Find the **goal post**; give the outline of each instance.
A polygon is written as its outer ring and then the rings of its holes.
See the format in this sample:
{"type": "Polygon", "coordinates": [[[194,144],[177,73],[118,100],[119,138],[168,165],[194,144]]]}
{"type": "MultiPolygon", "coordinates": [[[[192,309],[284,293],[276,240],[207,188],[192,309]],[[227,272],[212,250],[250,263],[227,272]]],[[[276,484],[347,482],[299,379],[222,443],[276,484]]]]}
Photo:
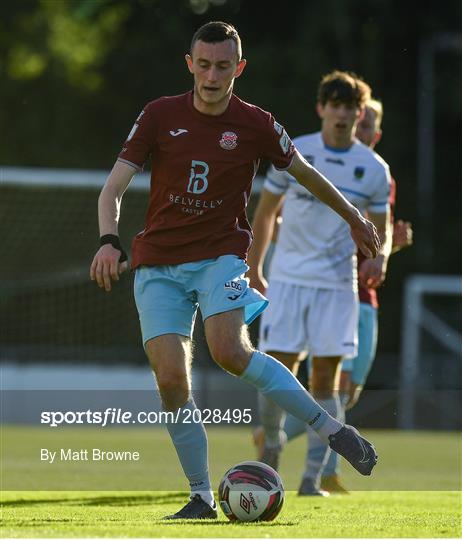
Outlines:
{"type": "Polygon", "coordinates": [[[439,296],[462,298],[462,275],[420,275],[416,274],[409,277],[406,281],[402,307],[402,330],[399,397],[398,427],[405,429],[411,429],[415,427],[416,406],[420,375],[419,368],[425,351],[422,346],[422,335],[425,331],[444,349],[451,355],[453,361],[462,362],[462,335],[456,327],[443,319],[440,313],[426,305],[425,298],[439,296]]]}

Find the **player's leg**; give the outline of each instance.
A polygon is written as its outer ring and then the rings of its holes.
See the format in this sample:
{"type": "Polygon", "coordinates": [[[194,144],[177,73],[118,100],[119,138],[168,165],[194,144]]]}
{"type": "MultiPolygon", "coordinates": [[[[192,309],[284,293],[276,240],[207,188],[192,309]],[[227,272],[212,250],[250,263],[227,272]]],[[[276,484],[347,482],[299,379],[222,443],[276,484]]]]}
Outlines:
{"type": "MultiPolygon", "coordinates": [[[[312,367],[310,381],[310,389],[312,394],[323,408],[328,411],[331,416],[343,423],[340,413],[340,409],[337,390],[340,371],[341,356],[323,357],[318,357],[314,356],[312,359],[312,367]]],[[[331,452],[329,445],[324,441],[312,430],[307,430],[309,441],[304,472],[299,490],[299,495],[304,495],[327,496],[326,492],[320,490],[321,473],[328,459],[331,452]]]]}
{"type": "Polygon", "coordinates": [[[168,334],[149,340],[144,347],[155,375],[164,410],[173,412],[178,421],[167,423],[167,427],[181,464],[190,485],[192,498],[198,493],[204,501],[213,506],[213,496],[208,473],[208,449],[206,432],[201,422],[191,422],[196,407],[191,394],[191,377],[190,373],[191,355],[191,343],[190,339],[180,335],[168,334]]]}
{"type": "Polygon", "coordinates": [[[351,408],[357,401],[371,369],[373,363],[376,356],[378,333],[378,317],[377,308],[365,303],[360,303],[360,309],[359,332],[359,345],[358,354],[353,364],[353,368],[351,374],[351,392],[354,396],[353,402],[346,407],[351,408]]]}
{"type": "Polygon", "coordinates": [[[193,297],[186,293],[178,278],[178,267],[143,267],[135,273],[135,297],[140,319],[143,341],[149,361],[154,373],[164,409],[174,413],[175,421],[166,424],[181,464],[191,488],[191,500],[177,513],[166,518],[170,519],[191,518],[212,518],[217,516],[208,470],[208,446],[206,433],[202,423],[188,421],[193,415],[196,408],[191,393],[191,378],[190,374],[191,356],[191,341],[192,327],[197,307],[193,297]]]}
{"type": "MultiPolygon", "coordinates": [[[[215,263],[205,266],[195,281],[199,303],[204,320],[205,332],[209,349],[214,360],[226,370],[235,375],[240,376],[257,387],[265,397],[273,401],[284,410],[291,410],[297,415],[313,425],[327,441],[329,435],[340,429],[341,425],[328,415],[312,398],[285,366],[270,356],[253,349],[248,334],[247,325],[268,305],[268,300],[255,290],[248,286],[248,280],[244,277],[249,267],[242,260],[234,256],[224,256],[217,259],[215,263]]],[[[262,320],[263,332],[268,333],[262,320]]],[[[292,304],[297,301],[297,295],[294,296],[292,304]]]]}
{"type": "Polygon", "coordinates": [[[159,392],[164,410],[169,411],[174,411],[184,406],[191,397],[191,376],[190,371],[191,359],[191,341],[188,337],[171,333],[173,334],[165,334],[149,340],[145,344],[145,351],[156,379],[159,392]]]}
{"type": "MultiPolygon", "coordinates": [[[[340,402],[343,410],[353,407],[357,402],[375,357],[377,341],[377,309],[369,304],[361,303],[360,308],[358,331],[358,353],[356,357],[347,359],[342,362],[342,371],[340,381],[340,402]]],[[[339,468],[340,460],[338,454],[332,452],[324,469],[321,481],[321,487],[331,492],[340,493],[347,493],[339,478],[339,468]]]]}
{"type": "MultiPolygon", "coordinates": [[[[322,473],[320,486],[311,479],[307,480],[303,479],[300,487],[301,494],[322,495],[326,495],[333,492],[338,493],[340,492],[349,493],[340,483],[337,475],[338,465],[341,457],[335,452],[330,452],[322,473]]],[[[283,429],[287,442],[307,433],[306,424],[292,415],[287,414],[284,422],[283,429]]],[[[350,373],[343,370],[344,361],[342,364],[342,371],[340,377],[339,400],[340,398],[341,413],[345,408],[345,398],[348,399],[348,384],[350,373]]],[[[300,363],[300,368],[297,376],[302,385],[309,388],[309,374],[311,371],[311,358],[307,356],[306,360],[300,363]]],[[[317,451],[310,446],[308,449],[308,455],[307,460],[315,461],[317,451]]],[[[317,458],[317,463],[322,464],[324,457],[321,452],[321,456],[317,458]]],[[[344,421],[344,413],[338,420],[344,421]]]]}
{"type": "MultiPolygon", "coordinates": [[[[265,463],[278,470],[280,454],[285,443],[286,439],[283,427],[286,415],[284,410],[274,401],[266,397],[259,391],[258,398],[259,413],[263,440],[261,446],[257,459],[265,463]]],[[[281,353],[272,351],[268,354],[276,359],[289,369],[295,376],[298,366],[298,354],[281,353]]],[[[254,433],[254,439],[258,438],[254,433]]]]}
{"type": "MultiPolygon", "coordinates": [[[[306,424],[302,421],[290,414],[286,414],[283,429],[287,442],[288,442],[306,433],[306,424]]],[[[309,388],[309,374],[311,370],[311,361],[308,355],[305,360],[299,363],[299,368],[297,373],[297,377],[300,382],[305,388],[309,388]]]]}
{"type": "Polygon", "coordinates": [[[300,384],[294,376],[283,364],[267,354],[254,350],[249,339],[246,325],[244,323],[244,314],[242,309],[238,309],[211,316],[205,320],[205,330],[207,341],[212,357],[222,368],[254,385],[264,396],[276,402],[281,408],[290,412],[308,423],[327,441],[329,436],[339,431],[342,425],[329,415],[300,384]]]}
{"type": "MultiPolygon", "coordinates": [[[[340,372],[340,362],[343,357],[356,354],[357,346],[358,304],[357,294],[351,290],[340,290],[316,289],[308,319],[308,328],[312,353],[312,367],[310,375],[310,389],[313,395],[326,410],[340,422],[344,424],[344,415],[340,405],[338,392],[340,372]]],[[[330,450],[324,441],[320,440],[312,431],[308,430],[309,442],[306,461],[306,467],[300,489],[301,494],[310,494],[319,495],[319,488],[322,472],[329,458],[330,450]]]]}
{"type": "MultiPolygon", "coordinates": [[[[342,484],[339,477],[340,457],[338,453],[334,452],[330,452],[327,462],[323,468],[320,485],[321,489],[333,494],[348,494],[348,491],[342,484]]],[[[339,391],[339,400],[340,414],[338,419],[344,422],[346,406],[349,396],[350,380],[351,374],[350,363],[349,359],[342,361],[341,368],[339,391]]]]}
{"type": "Polygon", "coordinates": [[[248,334],[247,326],[268,302],[260,293],[248,287],[248,281],[243,277],[248,268],[242,260],[232,256],[225,256],[220,258],[201,273],[200,279],[208,284],[205,288],[196,290],[204,320],[206,338],[212,357],[222,368],[254,385],[266,397],[273,400],[283,409],[308,423],[333,449],[339,451],[361,474],[370,475],[377,458],[373,446],[367,441],[359,436],[353,428],[345,427],[320,406],[287,368],[269,355],[253,349],[248,334]]]}
{"type": "Polygon", "coordinates": [[[280,407],[309,424],[323,440],[328,441],[330,446],[346,458],[358,472],[364,475],[370,475],[377,459],[374,447],[351,427],[343,425],[335,419],[313,399],[286,367],[270,356],[253,349],[246,331],[242,309],[210,316],[205,322],[206,337],[212,357],[224,369],[250,383],[267,397],[275,401],[280,407]]]}
{"type": "MultiPolygon", "coordinates": [[[[306,423],[298,418],[289,413],[285,413],[282,428],[283,433],[280,437],[280,440],[286,443],[302,435],[306,434],[306,423]]],[[[262,456],[265,446],[265,429],[260,425],[254,430],[253,435],[254,443],[257,448],[259,461],[261,461],[260,456],[262,456]]],[[[299,367],[297,374],[292,368],[292,371],[302,385],[307,388],[308,387],[306,377],[300,375],[300,371],[305,369],[306,364],[308,364],[308,360],[296,363],[299,367]]],[[[260,398],[265,399],[259,392],[260,417],[261,415],[261,409],[260,398]]],[[[272,356],[277,357],[274,353],[270,353],[272,356]]]]}
{"type": "MultiPolygon", "coordinates": [[[[315,486],[314,481],[302,481],[301,492],[309,492],[314,495],[323,495],[328,493],[341,491],[348,493],[340,484],[337,477],[335,476],[339,460],[339,455],[335,452],[330,452],[322,475],[320,488],[315,486]]],[[[288,443],[303,434],[306,434],[306,424],[292,415],[287,414],[284,422],[283,429],[288,443]]],[[[311,360],[308,356],[306,360],[300,363],[300,368],[297,376],[302,385],[309,388],[309,374],[311,371],[311,360]]],[[[342,396],[347,396],[346,384],[347,386],[345,375],[351,375],[343,371],[343,362],[342,365],[342,370],[340,378],[340,386],[339,390],[340,404],[344,411],[344,404],[342,407],[342,396]]],[[[314,455],[309,455],[308,459],[314,460],[314,455]]],[[[322,463],[323,457],[318,461],[322,463]]]]}
{"type": "MultiPolygon", "coordinates": [[[[262,315],[260,327],[259,344],[260,350],[275,358],[296,375],[300,360],[303,356],[301,352],[306,346],[306,335],[305,322],[307,308],[306,304],[307,300],[306,288],[290,284],[271,281],[267,291],[267,295],[270,302],[268,307],[262,315]]],[[[258,395],[259,413],[261,424],[254,432],[254,440],[259,450],[258,459],[277,469],[279,461],[279,456],[286,439],[282,427],[285,417],[285,412],[272,400],[259,393],[258,395]]]]}

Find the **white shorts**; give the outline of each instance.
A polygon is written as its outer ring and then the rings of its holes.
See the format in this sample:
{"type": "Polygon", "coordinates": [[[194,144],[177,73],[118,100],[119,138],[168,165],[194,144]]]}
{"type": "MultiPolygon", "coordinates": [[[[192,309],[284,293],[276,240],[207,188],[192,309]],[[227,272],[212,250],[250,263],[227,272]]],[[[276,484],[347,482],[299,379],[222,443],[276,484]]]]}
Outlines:
{"type": "Polygon", "coordinates": [[[347,290],[322,289],[271,281],[266,294],[270,304],[261,317],[259,348],[264,352],[272,351],[276,352],[295,353],[307,352],[312,356],[320,357],[335,356],[351,357],[357,355],[357,334],[359,311],[358,296],[356,292],[347,290]]]}

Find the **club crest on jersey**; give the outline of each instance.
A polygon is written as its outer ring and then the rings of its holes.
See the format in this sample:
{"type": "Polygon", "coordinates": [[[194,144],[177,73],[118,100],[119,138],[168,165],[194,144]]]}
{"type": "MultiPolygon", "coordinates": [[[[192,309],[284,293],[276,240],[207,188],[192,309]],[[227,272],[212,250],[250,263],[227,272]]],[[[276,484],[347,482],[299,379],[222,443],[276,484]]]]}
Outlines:
{"type": "Polygon", "coordinates": [[[359,180],[363,177],[365,172],[365,168],[363,167],[357,166],[359,167],[355,167],[354,172],[355,179],[359,180]]]}
{"type": "Polygon", "coordinates": [[[219,142],[220,146],[224,149],[227,150],[231,150],[237,147],[237,134],[233,132],[229,131],[223,133],[219,142]]]}

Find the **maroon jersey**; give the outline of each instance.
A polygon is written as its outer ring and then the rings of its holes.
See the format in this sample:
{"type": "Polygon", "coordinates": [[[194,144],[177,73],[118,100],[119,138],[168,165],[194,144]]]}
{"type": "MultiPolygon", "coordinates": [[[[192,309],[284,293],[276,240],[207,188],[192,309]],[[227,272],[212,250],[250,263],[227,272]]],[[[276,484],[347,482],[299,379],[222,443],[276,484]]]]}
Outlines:
{"type": "Polygon", "coordinates": [[[284,169],[290,167],[295,151],[294,146],[284,130],[270,114],[253,105],[244,102],[233,94],[227,109],[223,114],[216,116],[201,114],[193,105],[193,91],[179,96],[165,97],[148,103],[139,116],[128,137],[118,159],[141,170],[150,155],[152,159],[151,190],[144,231],[136,235],[132,245],[132,269],[142,265],[178,264],[233,254],[245,259],[252,240],[252,232],[245,213],[253,180],[258,168],[260,158],[269,159],[277,168],[284,169]]]}
{"type": "MultiPolygon", "coordinates": [[[[359,299],[361,303],[371,304],[373,307],[378,308],[378,298],[376,289],[364,287],[359,281],[358,286],[359,299]]],[[[391,179],[389,200],[390,208],[391,218],[391,222],[393,225],[394,215],[394,210],[396,199],[396,182],[392,177],[391,179]]],[[[367,258],[358,250],[357,257],[358,271],[363,261],[367,258]]]]}

